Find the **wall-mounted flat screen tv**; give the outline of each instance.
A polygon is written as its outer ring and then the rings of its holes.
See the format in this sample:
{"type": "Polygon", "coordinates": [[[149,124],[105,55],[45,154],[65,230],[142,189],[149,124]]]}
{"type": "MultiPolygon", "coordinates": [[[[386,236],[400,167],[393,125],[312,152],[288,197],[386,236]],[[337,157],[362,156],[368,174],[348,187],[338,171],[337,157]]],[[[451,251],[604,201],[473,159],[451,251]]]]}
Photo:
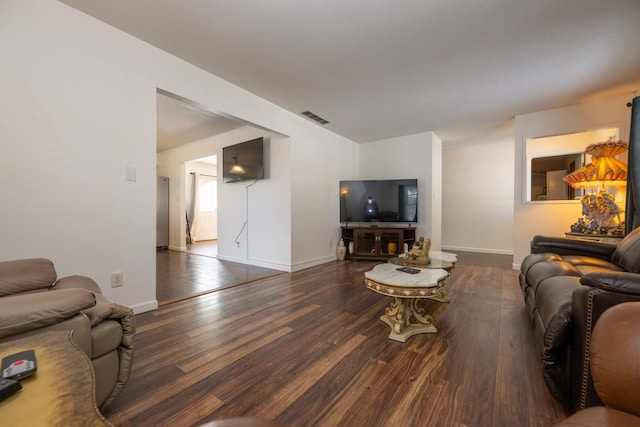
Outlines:
{"type": "Polygon", "coordinates": [[[418,208],[418,188],[417,179],[390,179],[386,180],[356,180],[340,181],[340,222],[400,222],[404,223],[417,222],[418,208]]]}
{"type": "Polygon", "coordinates": [[[235,182],[239,181],[263,179],[264,177],[263,149],[264,143],[264,138],[260,137],[252,140],[229,146],[223,148],[223,182],[235,182]]]}

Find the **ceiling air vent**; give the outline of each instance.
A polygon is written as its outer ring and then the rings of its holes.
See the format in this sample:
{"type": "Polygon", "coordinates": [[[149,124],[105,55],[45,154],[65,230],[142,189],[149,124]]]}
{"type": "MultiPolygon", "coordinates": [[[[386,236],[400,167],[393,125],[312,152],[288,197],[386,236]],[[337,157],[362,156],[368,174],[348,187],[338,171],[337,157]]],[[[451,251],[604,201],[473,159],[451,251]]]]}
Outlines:
{"type": "Polygon", "coordinates": [[[321,117],[309,111],[305,111],[301,113],[301,114],[323,125],[328,124],[329,122],[321,117]]]}

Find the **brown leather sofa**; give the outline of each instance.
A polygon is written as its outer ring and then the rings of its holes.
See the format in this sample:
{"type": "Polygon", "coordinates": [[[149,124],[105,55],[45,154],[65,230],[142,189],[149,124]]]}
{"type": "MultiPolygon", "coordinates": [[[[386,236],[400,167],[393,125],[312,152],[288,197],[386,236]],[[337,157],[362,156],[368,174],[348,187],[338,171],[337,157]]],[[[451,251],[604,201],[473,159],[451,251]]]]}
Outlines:
{"type": "Polygon", "coordinates": [[[82,276],[71,276],[58,279],[53,263],[49,260],[40,258],[0,262],[0,343],[51,330],[73,330],[72,340],[90,359],[94,370],[96,386],[96,401],[99,407],[103,408],[110,404],[120,393],[128,380],[132,364],[133,352],[132,343],[135,331],[135,316],[130,308],[110,302],[102,294],[99,287],[92,279],[82,276]]]}
{"type": "Polygon", "coordinates": [[[640,382],[640,335],[637,330],[640,323],[640,302],[630,302],[617,305],[606,310],[601,316],[593,330],[589,361],[595,388],[604,405],[590,407],[577,412],[558,425],[562,427],[577,426],[640,426],[640,400],[637,395],[640,382]]]}
{"type": "Polygon", "coordinates": [[[582,240],[543,236],[535,236],[531,245],[531,253],[523,261],[519,278],[527,311],[532,322],[536,343],[539,349],[543,366],[543,375],[549,391],[569,412],[600,404],[601,401],[593,386],[589,365],[589,353],[593,328],[603,312],[611,306],[629,301],[640,301],[640,227],[627,235],[618,245],[582,240]]]}

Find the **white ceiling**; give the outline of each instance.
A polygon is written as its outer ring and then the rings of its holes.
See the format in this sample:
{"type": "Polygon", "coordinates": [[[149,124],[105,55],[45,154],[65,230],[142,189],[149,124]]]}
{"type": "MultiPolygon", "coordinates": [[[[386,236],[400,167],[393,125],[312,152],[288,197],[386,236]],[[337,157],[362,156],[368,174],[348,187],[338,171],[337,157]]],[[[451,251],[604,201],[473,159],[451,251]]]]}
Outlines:
{"type": "Polygon", "coordinates": [[[193,102],[172,96],[158,91],[157,96],[157,153],[188,143],[235,129],[245,124],[220,116],[207,111],[193,102]]]}
{"type": "MultiPolygon", "coordinates": [[[[319,1],[285,0],[256,1],[252,0],[135,0],[61,0],[70,5],[298,114],[308,109],[331,123],[324,126],[359,143],[435,130],[444,141],[462,140],[501,126],[516,115],[584,102],[615,95],[631,94],[640,87],[640,0],[327,0],[319,1]]],[[[163,132],[171,133],[182,125],[163,121],[163,132]]]]}

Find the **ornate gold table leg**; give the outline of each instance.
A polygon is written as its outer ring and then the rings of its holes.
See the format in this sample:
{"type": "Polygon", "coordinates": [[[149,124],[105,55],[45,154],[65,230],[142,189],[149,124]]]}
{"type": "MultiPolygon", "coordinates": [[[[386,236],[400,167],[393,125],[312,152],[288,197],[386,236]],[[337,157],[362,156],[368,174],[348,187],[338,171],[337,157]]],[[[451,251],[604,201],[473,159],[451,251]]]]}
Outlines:
{"type": "Polygon", "coordinates": [[[426,314],[426,310],[418,305],[422,299],[418,298],[407,298],[395,297],[395,299],[385,310],[385,314],[379,318],[391,328],[391,332],[389,338],[397,341],[404,342],[410,337],[416,334],[423,333],[433,333],[437,332],[430,315],[426,314]]]}

